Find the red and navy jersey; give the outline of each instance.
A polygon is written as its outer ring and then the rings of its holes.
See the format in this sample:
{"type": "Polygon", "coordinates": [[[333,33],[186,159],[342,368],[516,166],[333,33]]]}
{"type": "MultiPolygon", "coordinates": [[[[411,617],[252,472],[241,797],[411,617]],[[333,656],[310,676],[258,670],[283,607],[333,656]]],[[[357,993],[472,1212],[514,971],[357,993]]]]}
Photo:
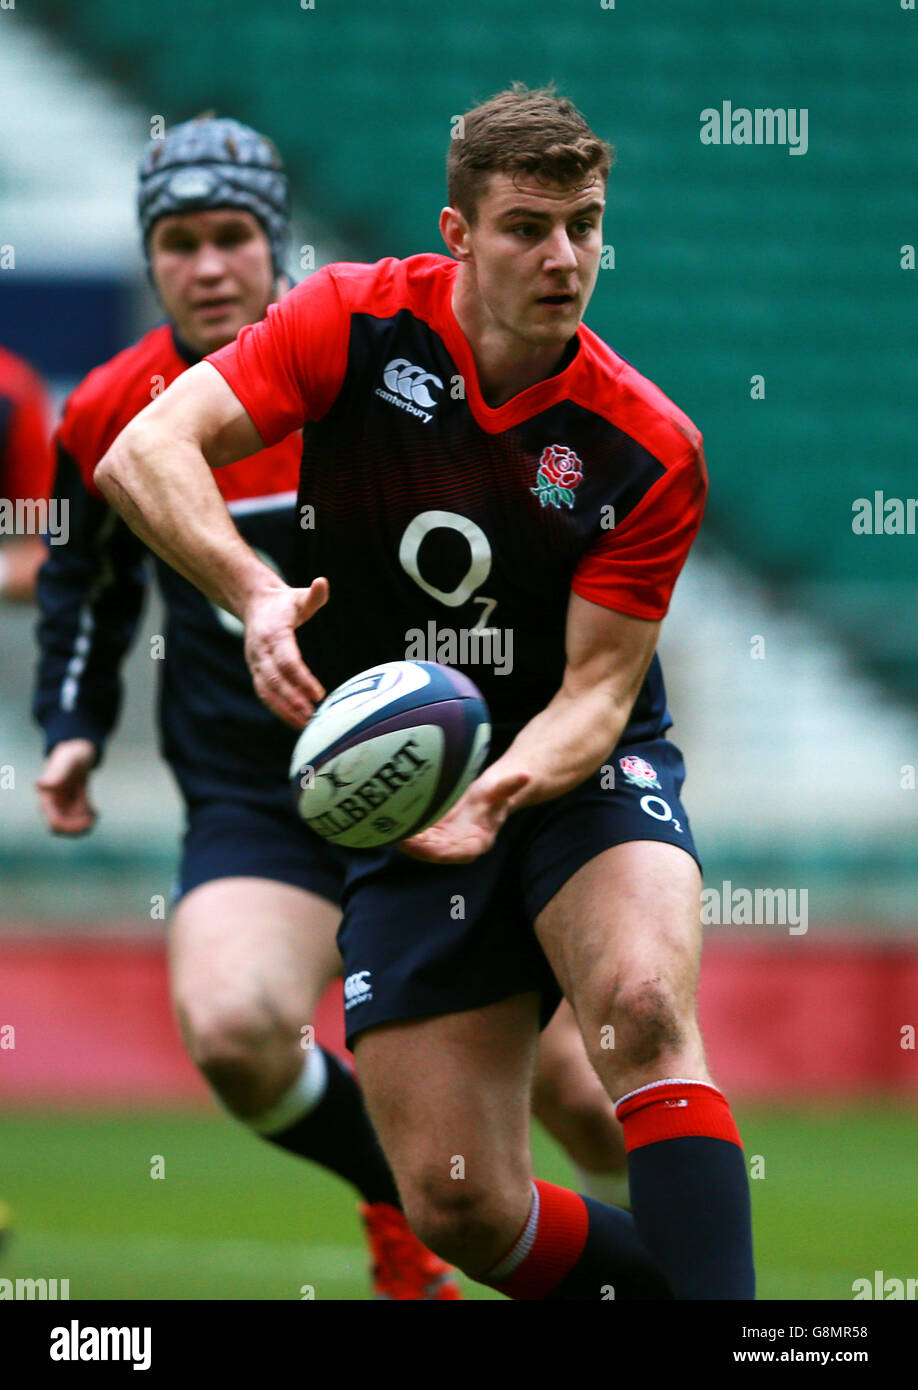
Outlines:
{"type": "MultiPolygon", "coordinates": [[[[102,749],[117,720],[121,696],[120,663],[134,636],[145,593],[149,552],[104,500],[92,482],[95,467],[127,423],[196,359],[180,350],[169,325],[161,326],[90,374],[70,397],[56,435],[56,494],[69,502],[69,543],[53,547],[39,577],[40,657],[34,713],[45,731],[47,750],[66,738],[86,737],[102,749]]],[[[287,805],[287,771],[295,735],[257,700],[244,657],[241,622],[218,608],[168,565],[154,560],[167,618],[163,644],[151,644],[151,674],[159,674],[160,743],[186,799],[232,796],[287,805]]],[[[288,579],[293,569],[295,537],[294,510],[302,442],[297,434],[214,475],[239,530],[251,546],[288,579]]]]}
{"type": "Polygon", "coordinates": [[[49,498],[53,479],[53,454],[49,444],[51,413],[46,391],[39,377],[23,360],[0,347],[0,498],[12,501],[32,499],[45,501],[49,498]]]}
{"type": "MultiPolygon", "coordinates": [[[[368,265],[336,264],[316,273],[210,359],[242,403],[267,446],[303,426],[303,461],[298,503],[306,529],[298,530],[298,583],[323,573],[330,581],[330,601],[301,631],[306,660],[327,689],[377,662],[417,656],[458,666],[480,686],[492,711],[497,746],[552,700],[565,667],[565,621],[571,591],[602,606],[643,619],[662,619],[702,514],[707,483],[700,434],[688,417],[584,325],[580,327],[556,373],[493,409],[483,400],[470,347],[450,307],[457,263],[435,254],[368,265]]],[[[621,739],[631,742],[657,735],[670,724],[659,662],[655,657],[621,739]]]]}

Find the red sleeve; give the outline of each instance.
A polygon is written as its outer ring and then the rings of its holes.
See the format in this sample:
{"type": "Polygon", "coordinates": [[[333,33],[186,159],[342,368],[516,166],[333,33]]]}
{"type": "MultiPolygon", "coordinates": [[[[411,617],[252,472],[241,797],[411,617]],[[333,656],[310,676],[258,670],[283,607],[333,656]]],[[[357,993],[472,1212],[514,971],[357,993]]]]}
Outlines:
{"type": "Polygon", "coordinates": [[[620,525],[609,529],[580,559],[572,580],[572,590],[582,598],[638,618],[655,621],[665,617],[674,587],[701,522],[707,490],[707,474],[700,442],[689,458],[667,469],[620,525]]]}
{"type": "Polygon", "coordinates": [[[37,377],[32,377],[28,392],[16,401],[9,427],[2,463],[2,494],[12,500],[30,498],[46,500],[51,496],[54,470],[53,453],[50,442],[50,406],[45,391],[37,377]]]}
{"type": "Polygon", "coordinates": [[[236,340],[206,359],[220,372],[249,415],[266,447],[277,443],[310,420],[320,419],[332,405],[343,383],[347,365],[350,317],[330,268],[322,269],[289,292],[280,303],[270,306],[266,318],[241,330],[236,340]]]}

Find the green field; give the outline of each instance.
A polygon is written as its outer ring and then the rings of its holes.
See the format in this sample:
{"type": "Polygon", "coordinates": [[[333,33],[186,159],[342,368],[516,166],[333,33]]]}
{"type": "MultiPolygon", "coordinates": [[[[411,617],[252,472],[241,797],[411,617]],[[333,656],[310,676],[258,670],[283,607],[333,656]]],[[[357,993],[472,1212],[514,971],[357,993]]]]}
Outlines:
{"type": "MultiPolygon", "coordinates": [[[[14,1211],[14,1234],[0,1252],[0,1277],[69,1278],[71,1299],[300,1299],[303,1285],[313,1286],[316,1299],[357,1300],[369,1298],[365,1252],[354,1199],[347,1187],[324,1172],[269,1147],[220,1114],[148,1112],[12,1113],[0,1119],[0,1195],[14,1211]],[[150,1177],[154,1165],[165,1170],[162,1179],[150,1177]]],[[[918,1185],[915,1181],[915,1110],[880,1106],[846,1112],[747,1110],[738,1115],[751,1172],[765,1172],[752,1182],[760,1298],[851,1300],[853,1280],[880,1270],[899,1279],[918,1276],[918,1185]]],[[[550,1181],[570,1182],[568,1163],[540,1133],[535,1138],[536,1173],[550,1181]]],[[[469,1299],[500,1297],[465,1282],[469,1299]]]]}

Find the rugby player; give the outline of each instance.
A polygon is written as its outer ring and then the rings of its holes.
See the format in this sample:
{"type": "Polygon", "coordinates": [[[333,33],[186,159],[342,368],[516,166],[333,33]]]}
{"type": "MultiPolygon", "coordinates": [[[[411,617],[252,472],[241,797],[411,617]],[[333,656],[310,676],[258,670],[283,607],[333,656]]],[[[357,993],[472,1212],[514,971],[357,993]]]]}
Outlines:
{"type": "Polygon", "coordinates": [[[611,150],[565,99],[516,87],[468,113],[448,156],[449,200],[439,223],[449,254],[325,268],[146,409],[102,459],[95,481],[149,545],[245,624],[247,660],[260,697],[293,727],[306,723],[324,692],[360,669],[400,655],[406,631],[439,624],[472,628],[486,599],[492,624],[513,630],[517,660],[512,675],[474,671],[497,723],[495,758],[441,823],[399,849],[349,855],[339,942],[346,971],[372,983],[346,1018],[365,1097],[415,1233],[470,1275],[515,1297],[729,1299],[754,1297],[749,1191],[741,1142],[728,1103],[708,1073],[694,1005],[700,949],[699,864],[679,795],[685,768],[672,742],[656,642],[674,585],[700,523],[707,483],[700,434],[685,414],[581,323],[597,277],[611,150]],[[554,1005],[555,976],[573,1007],[590,1057],[623,1121],[634,1216],[530,1178],[527,1098],[539,1021],[554,1005]],[[235,529],[210,471],[271,444],[304,426],[300,499],[314,508],[315,528],[299,539],[299,582],[292,588],[259,561],[235,529]],[[453,528],[467,541],[465,579],[449,578],[445,546],[419,547],[424,534],[453,528]],[[451,922],[445,905],[459,891],[467,904],[463,922],[451,922]],[[307,667],[294,636],[303,623],[307,667]],[[450,1163],[464,1157],[462,1182],[450,1163]]]}
{"type": "Polygon", "coordinates": [[[707,483],[699,431],[675,405],[581,323],[599,271],[605,190],[613,152],[564,98],[515,86],[468,113],[448,156],[449,197],[439,224],[449,254],[328,267],[296,289],[235,341],[187,373],[134,421],[98,466],[96,483],[149,545],[245,624],[247,660],[260,697],[293,727],[305,724],[324,692],[360,669],[402,654],[405,631],[432,623],[472,628],[487,597],[492,625],[512,629],[518,659],[510,676],[474,670],[496,722],[495,758],[441,823],[399,849],[349,854],[339,945],[346,970],[371,983],[346,1019],[368,1107],[416,1234],[471,1276],[518,1298],[627,1298],[734,1299],[754,1296],[749,1192],[741,1141],[727,1101],[707,1070],[694,1004],[700,948],[699,863],[679,794],[685,768],[664,732],[671,725],[655,644],[674,584],[700,523],[707,483]],[[539,1022],[554,1005],[554,974],[574,1008],[587,1050],[624,1124],[634,1216],[530,1178],[527,1098],[539,1022]],[[315,527],[299,539],[299,583],[291,588],[256,557],[232,524],[211,471],[283,438],[304,426],[300,499],[314,508],[315,527]],[[449,576],[445,546],[414,547],[422,533],[453,529],[466,539],[464,581],[449,576]],[[452,922],[445,905],[463,893],[465,920],[452,922]],[[381,385],[397,366],[406,396],[381,385]],[[307,667],[293,634],[302,624],[307,667]]]}
{"type": "Polygon", "coordinates": [[[13,528],[17,525],[16,506],[27,502],[30,510],[21,517],[31,525],[40,520],[40,505],[48,502],[53,480],[53,454],[49,447],[51,412],[46,390],[40,378],[28,364],[9,350],[0,347],[0,502],[5,510],[0,537],[0,598],[20,603],[34,600],[37,573],[46,558],[46,547],[39,533],[10,532],[6,524],[11,517],[13,528]],[[16,539],[6,539],[12,533],[16,539]]]}
{"type": "MultiPolygon", "coordinates": [[[[286,778],[295,736],[258,701],[244,661],[240,622],[160,561],[156,573],[168,616],[160,703],[162,747],[187,805],[188,823],[169,942],[175,1008],[189,1053],[229,1111],[273,1143],[328,1167],[360,1190],[380,1296],[445,1299],[459,1296],[445,1265],[416,1242],[401,1214],[397,1189],[368,1121],[350,1069],[317,1046],[304,1047],[304,1032],[327,982],[341,971],[335,940],[344,867],[340,852],[309,835],[294,812],[286,778]]],[[[138,208],[148,269],[169,321],[90,375],[70,398],[57,437],[59,491],[71,501],[71,544],[55,553],[42,579],[41,660],[36,705],[49,753],[38,787],[47,824],[56,833],[84,834],[95,822],[87,786],[118,716],[120,663],[136,627],[145,585],[145,548],[108,506],[92,483],[93,470],[124,424],[207,353],[231,341],[243,325],[257,321],[286,286],[283,263],[288,233],[287,184],[271,142],[235,121],[207,119],[184,123],[150,144],[141,163],[138,208]]],[[[537,1110],[581,1167],[592,1190],[622,1200],[624,1154],[611,1105],[588,1063],[570,1013],[561,1009],[546,1037],[537,1091],[537,1110]]],[[[287,437],[219,474],[220,492],[246,541],[280,574],[293,573],[298,530],[295,499],[303,439],[289,431],[287,437]]]]}

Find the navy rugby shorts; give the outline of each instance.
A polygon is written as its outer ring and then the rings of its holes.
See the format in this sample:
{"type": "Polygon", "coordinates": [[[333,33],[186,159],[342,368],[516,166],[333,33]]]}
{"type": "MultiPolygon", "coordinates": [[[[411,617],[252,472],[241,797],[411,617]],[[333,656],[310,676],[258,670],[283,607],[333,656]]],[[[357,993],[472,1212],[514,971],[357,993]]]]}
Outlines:
{"type": "Polygon", "coordinates": [[[176,898],[209,881],[238,875],[271,879],[313,892],[345,908],[337,942],[345,963],[345,1017],[348,1042],[367,1027],[402,1019],[459,1012],[533,990],[542,994],[542,1021],[547,1024],[560,999],[559,989],[532,927],[537,915],[580,867],[612,845],[648,839],[678,845],[699,860],[680,795],[685,773],[681,751],[666,738],[616,748],[614,758],[584,783],[559,799],[516,813],[503,828],[493,849],[470,865],[433,865],[414,860],[395,850],[347,851],[322,840],[303,825],[294,810],[232,800],[201,802],[190,807],[176,898]]]}
{"type": "Polygon", "coordinates": [[[680,750],[664,737],[644,743],[620,746],[607,764],[585,782],[559,799],[515,813],[503,828],[493,849],[469,865],[432,865],[390,849],[352,853],[344,887],[344,914],[337,940],[344,961],[346,1033],[350,1046],[359,1032],[385,1022],[468,1010],[533,990],[541,993],[543,1026],[560,1002],[560,991],[532,927],[539,913],[579,868],[610,846],[647,839],[677,845],[699,861],[680,794],[686,771],[680,750]]]}
{"type": "Polygon", "coordinates": [[[346,852],[320,838],[306,828],[291,803],[289,808],[227,798],[193,803],[189,808],[175,897],[176,902],[197,887],[218,879],[238,876],[264,878],[311,891],[339,906],[348,857],[346,852]]]}

